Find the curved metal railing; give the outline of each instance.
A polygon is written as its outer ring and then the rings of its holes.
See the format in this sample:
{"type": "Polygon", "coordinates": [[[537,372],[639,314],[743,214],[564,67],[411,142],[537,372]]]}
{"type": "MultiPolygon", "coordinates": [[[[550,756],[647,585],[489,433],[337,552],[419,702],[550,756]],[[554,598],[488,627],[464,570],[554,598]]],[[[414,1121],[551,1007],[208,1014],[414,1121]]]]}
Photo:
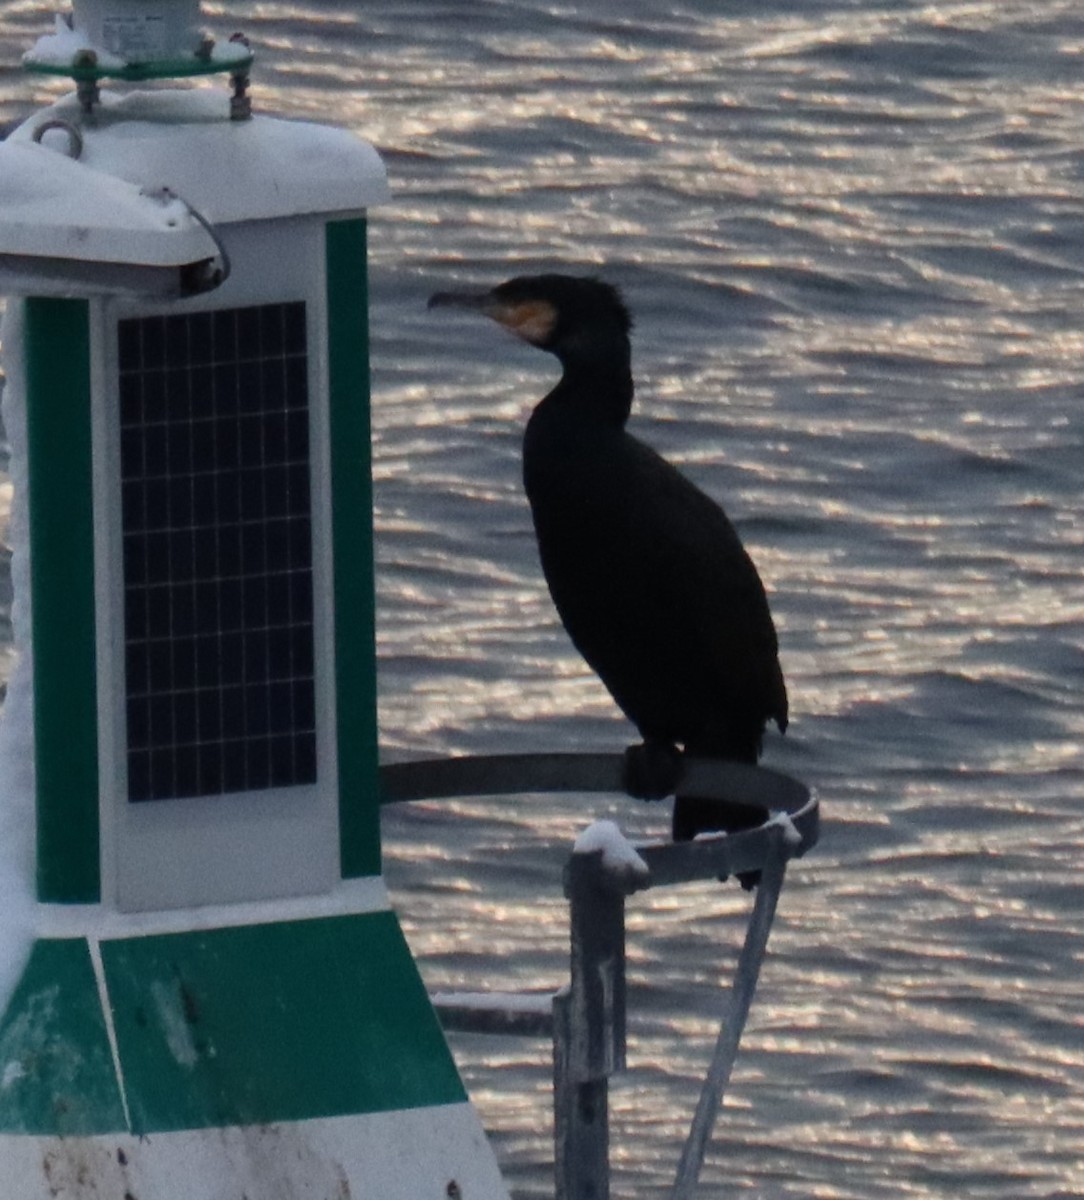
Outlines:
{"type": "MultiPolygon", "coordinates": [[[[819,805],[807,787],[790,776],[761,767],[708,759],[680,758],[674,766],[673,791],[745,809],[759,805],[772,815],[762,825],[741,832],[702,836],[693,841],[635,844],[636,869],[629,871],[627,858],[617,865],[603,849],[572,853],[565,872],[565,891],[570,903],[571,982],[552,996],[552,1013],[518,1009],[513,1000],[504,1011],[489,1000],[475,1009],[461,997],[439,1008],[448,1027],[481,1032],[553,1033],[554,1043],[554,1097],[557,1200],[609,1200],[608,1076],[625,1068],[625,900],[631,894],[654,887],[758,873],[757,893],[731,987],[724,1004],[719,1033],[671,1193],[671,1200],[688,1200],[693,1194],[750,1008],[789,860],[804,855],[819,839],[819,805]]],[[[381,801],[391,803],[428,799],[555,792],[627,792],[628,755],[550,753],[428,759],[384,765],[380,770],[381,801]]]]}

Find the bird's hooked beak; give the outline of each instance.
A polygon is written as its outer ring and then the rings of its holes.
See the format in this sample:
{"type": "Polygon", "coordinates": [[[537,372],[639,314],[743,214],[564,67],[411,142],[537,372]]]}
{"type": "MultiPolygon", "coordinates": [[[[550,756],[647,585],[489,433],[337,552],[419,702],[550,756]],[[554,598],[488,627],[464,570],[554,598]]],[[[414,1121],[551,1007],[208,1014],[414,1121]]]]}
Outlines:
{"type": "Polygon", "coordinates": [[[531,344],[541,346],[550,338],[557,321],[557,309],[551,302],[543,299],[510,300],[499,296],[495,290],[481,293],[461,292],[440,292],[431,296],[426,307],[430,309],[441,307],[455,307],[478,312],[490,318],[531,344]]]}

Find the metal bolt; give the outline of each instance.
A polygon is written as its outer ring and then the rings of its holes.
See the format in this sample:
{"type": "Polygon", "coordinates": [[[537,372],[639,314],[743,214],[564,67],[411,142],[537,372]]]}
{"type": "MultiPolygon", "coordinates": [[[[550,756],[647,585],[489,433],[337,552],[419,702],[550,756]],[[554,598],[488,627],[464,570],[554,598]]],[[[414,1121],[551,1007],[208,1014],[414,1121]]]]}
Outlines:
{"type": "Polygon", "coordinates": [[[243,71],[231,72],[230,79],[233,90],[230,99],[230,120],[248,120],[252,114],[251,98],[248,94],[249,75],[247,68],[243,71]]]}
{"type": "MultiPolygon", "coordinates": [[[[77,96],[84,114],[90,116],[95,105],[100,101],[100,93],[97,79],[93,75],[83,76],[76,74],[77,96]]],[[[92,49],[78,51],[72,58],[72,67],[77,71],[85,70],[92,72],[96,69],[98,62],[97,54],[92,49]]]]}

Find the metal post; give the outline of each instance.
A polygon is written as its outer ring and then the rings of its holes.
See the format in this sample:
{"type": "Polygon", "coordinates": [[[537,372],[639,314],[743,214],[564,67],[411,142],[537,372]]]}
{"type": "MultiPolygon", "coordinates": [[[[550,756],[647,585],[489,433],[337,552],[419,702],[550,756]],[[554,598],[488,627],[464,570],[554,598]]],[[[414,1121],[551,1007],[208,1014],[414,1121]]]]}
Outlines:
{"type": "Polygon", "coordinates": [[[691,1128],[681,1156],[670,1200],[690,1200],[697,1183],[706,1149],[737,1054],[741,1037],[753,997],[784,878],[788,854],[784,830],[773,831],[773,844],[764,866],[746,936],[739,958],[732,987],[726,1005],[710,1068],[704,1082],[691,1128]]]}
{"type": "Polygon", "coordinates": [[[609,1200],[608,1112],[608,1079],[604,1078],[582,1082],[574,1080],[570,1064],[572,1033],[569,992],[563,991],[554,996],[554,1123],[556,1200],[609,1200]]]}
{"type": "Polygon", "coordinates": [[[567,867],[566,888],[570,903],[571,941],[571,982],[568,991],[557,994],[554,1001],[554,1030],[556,1191],[558,1200],[609,1200],[608,1129],[608,1076],[625,1067],[626,1014],[625,993],[625,938],[624,915],[625,886],[604,869],[600,854],[574,854],[567,867]]]}

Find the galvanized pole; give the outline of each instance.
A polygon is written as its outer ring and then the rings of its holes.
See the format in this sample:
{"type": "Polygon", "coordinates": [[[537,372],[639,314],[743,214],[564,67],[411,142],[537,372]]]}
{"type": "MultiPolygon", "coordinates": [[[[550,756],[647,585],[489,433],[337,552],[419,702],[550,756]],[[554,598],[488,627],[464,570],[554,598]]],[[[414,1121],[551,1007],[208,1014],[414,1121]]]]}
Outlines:
{"type": "Polygon", "coordinates": [[[738,961],[733,985],[729,994],[711,1065],[703,1086],[690,1131],[681,1156],[670,1200],[691,1200],[698,1180],[706,1149],[738,1051],[740,1040],[752,1001],[784,878],[788,854],[785,830],[773,831],[773,843],[764,867],[746,936],[738,961]]]}
{"type": "Polygon", "coordinates": [[[570,904],[571,940],[571,981],[569,989],[556,995],[554,1002],[555,1058],[555,1132],[557,1200],[609,1200],[608,1127],[608,1076],[625,1068],[626,1017],[624,908],[626,884],[606,871],[599,853],[572,855],[565,881],[570,904]]]}

